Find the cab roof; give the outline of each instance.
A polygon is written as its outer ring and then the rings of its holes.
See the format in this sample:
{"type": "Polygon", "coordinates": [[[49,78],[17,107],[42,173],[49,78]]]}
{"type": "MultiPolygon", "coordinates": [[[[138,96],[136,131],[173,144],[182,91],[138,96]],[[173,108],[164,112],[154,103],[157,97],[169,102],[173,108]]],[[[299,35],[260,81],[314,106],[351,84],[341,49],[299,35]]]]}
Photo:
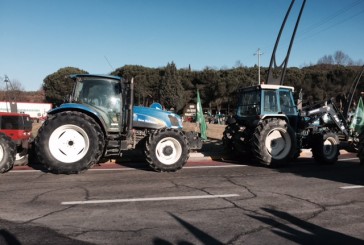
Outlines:
{"type": "Polygon", "coordinates": [[[288,89],[294,92],[294,87],[290,86],[281,85],[265,84],[262,84],[258,85],[247,87],[240,88],[240,91],[247,90],[252,90],[265,89],[269,89],[276,90],[281,88],[286,89],[288,89]]]}
{"type": "Polygon", "coordinates": [[[74,79],[81,78],[95,78],[112,79],[119,80],[122,78],[118,76],[105,75],[91,74],[72,74],[74,75],[70,75],[70,78],[74,79]]]}

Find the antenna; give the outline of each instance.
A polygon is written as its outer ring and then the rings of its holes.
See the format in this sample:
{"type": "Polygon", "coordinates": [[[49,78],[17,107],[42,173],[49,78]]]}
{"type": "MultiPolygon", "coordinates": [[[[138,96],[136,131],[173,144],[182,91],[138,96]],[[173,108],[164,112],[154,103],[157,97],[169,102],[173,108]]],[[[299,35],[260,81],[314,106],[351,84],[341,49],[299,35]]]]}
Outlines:
{"type": "Polygon", "coordinates": [[[113,70],[115,70],[113,66],[111,64],[106,56],[104,54],[104,57],[108,64],[111,68],[113,70]]]}

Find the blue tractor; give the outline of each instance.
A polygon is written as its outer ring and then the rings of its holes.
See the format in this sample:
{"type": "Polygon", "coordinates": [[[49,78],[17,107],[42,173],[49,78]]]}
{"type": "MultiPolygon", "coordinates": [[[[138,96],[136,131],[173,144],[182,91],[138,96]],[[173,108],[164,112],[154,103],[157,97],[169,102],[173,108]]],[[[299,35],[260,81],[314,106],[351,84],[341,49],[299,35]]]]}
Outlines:
{"type": "MultiPolygon", "coordinates": [[[[226,149],[231,153],[244,154],[251,154],[261,164],[265,166],[276,166],[284,164],[298,157],[302,149],[311,149],[313,157],[318,163],[332,164],[337,162],[341,143],[350,143],[347,145],[354,145],[348,127],[345,112],[344,116],[331,100],[312,106],[302,107],[302,93],[300,93],[297,105],[294,100],[294,87],[283,85],[290,52],[295,35],[306,0],[303,0],[293,32],[287,53],[281,65],[277,67],[276,52],[282,32],[295,0],[292,0],[280,29],[272,55],[267,76],[266,83],[239,89],[238,93],[237,112],[234,118],[230,118],[223,134],[223,141],[226,149]]],[[[359,79],[353,84],[358,83],[359,79]]]]}
{"type": "Polygon", "coordinates": [[[196,133],[183,131],[181,117],[174,113],[162,110],[157,107],[151,108],[134,106],[133,95],[134,89],[133,80],[129,81],[117,76],[95,75],[84,74],[71,76],[75,83],[72,94],[69,99],[69,103],[65,103],[58,107],[48,112],[48,118],[39,130],[35,141],[37,157],[51,172],[65,174],[78,173],[89,168],[103,159],[111,159],[121,157],[123,152],[139,148],[144,152],[147,163],[155,170],[162,172],[172,172],[181,169],[189,158],[190,149],[197,149],[202,147],[202,142],[196,133]]]}

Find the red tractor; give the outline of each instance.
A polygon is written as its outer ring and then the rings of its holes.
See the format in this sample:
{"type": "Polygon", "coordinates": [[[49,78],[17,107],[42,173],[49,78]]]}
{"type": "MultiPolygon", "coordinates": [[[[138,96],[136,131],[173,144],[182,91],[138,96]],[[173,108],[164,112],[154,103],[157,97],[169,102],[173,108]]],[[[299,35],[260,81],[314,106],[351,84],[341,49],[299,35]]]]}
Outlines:
{"type": "Polygon", "coordinates": [[[0,112],[0,174],[10,170],[15,165],[21,166],[22,165],[26,165],[28,162],[28,151],[30,143],[32,136],[32,122],[28,114],[18,113],[0,112]]]}

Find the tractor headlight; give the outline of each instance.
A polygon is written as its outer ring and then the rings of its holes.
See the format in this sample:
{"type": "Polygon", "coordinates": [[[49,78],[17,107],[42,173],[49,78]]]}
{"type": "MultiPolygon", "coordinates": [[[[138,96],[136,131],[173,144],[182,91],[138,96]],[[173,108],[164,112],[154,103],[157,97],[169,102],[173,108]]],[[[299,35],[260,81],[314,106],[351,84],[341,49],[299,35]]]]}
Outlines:
{"type": "Polygon", "coordinates": [[[177,115],[173,114],[175,115],[168,115],[169,118],[171,123],[172,127],[182,127],[182,118],[177,115]]]}

